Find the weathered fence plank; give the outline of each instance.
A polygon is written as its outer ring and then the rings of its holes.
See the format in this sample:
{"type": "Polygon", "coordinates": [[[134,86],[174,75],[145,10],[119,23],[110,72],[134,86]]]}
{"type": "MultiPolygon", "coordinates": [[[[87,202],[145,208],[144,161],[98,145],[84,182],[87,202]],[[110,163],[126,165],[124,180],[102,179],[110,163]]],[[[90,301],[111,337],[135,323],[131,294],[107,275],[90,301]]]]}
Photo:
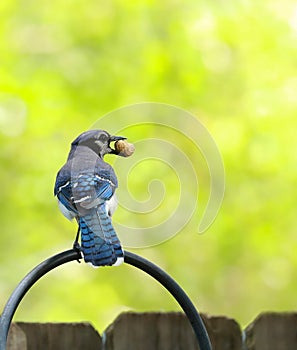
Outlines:
{"type": "Polygon", "coordinates": [[[270,312],[268,313],[264,313],[259,315],[252,324],[247,327],[246,332],[246,348],[249,350],[297,350],[297,312],[287,313],[278,313],[270,312]]]}
{"type": "Polygon", "coordinates": [[[14,350],[58,350],[101,350],[101,338],[97,331],[88,323],[30,323],[18,322],[17,326],[25,333],[27,341],[27,348],[19,347],[11,348],[14,350]]]}
{"type": "Polygon", "coordinates": [[[204,315],[203,320],[205,323],[207,330],[209,334],[213,349],[214,350],[242,350],[242,332],[240,327],[238,323],[233,319],[223,316],[208,316],[207,319],[204,315]]]}
{"type": "Polygon", "coordinates": [[[177,350],[195,350],[199,349],[197,345],[193,331],[189,325],[189,321],[185,318],[183,314],[174,312],[166,313],[137,313],[130,312],[121,314],[105,332],[105,339],[104,350],[177,350]]]}

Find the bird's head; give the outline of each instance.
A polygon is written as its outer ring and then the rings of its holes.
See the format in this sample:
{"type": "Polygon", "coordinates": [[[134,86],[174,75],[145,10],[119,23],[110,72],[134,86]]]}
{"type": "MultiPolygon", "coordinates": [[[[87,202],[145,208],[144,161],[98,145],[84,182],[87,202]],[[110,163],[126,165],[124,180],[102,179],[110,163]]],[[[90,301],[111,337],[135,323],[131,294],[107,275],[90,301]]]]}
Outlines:
{"type": "Polygon", "coordinates": [[[107,132],[103,130],[88,130],[77,137],[72,143],[72,147],[82,146],[86,146],[93,150],[97,154],[102,158],[106,154],[119,154],[116,150],[111,147],[111,143],[121,140],[125,140],[125,137],[117,136],[112,136],[107,132]]]}

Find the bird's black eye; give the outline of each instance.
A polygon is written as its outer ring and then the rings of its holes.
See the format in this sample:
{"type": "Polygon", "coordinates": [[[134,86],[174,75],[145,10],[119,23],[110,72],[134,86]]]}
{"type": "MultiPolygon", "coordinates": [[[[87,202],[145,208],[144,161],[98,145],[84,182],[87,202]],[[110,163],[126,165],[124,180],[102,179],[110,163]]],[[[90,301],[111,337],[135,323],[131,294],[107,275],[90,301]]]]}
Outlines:
{"type": "Polygon", "coordinates": [[[104,143],[106,143],[108,140],[108,136],[106,134],[102,134],[99,136],[99,140],[104,143]]]}

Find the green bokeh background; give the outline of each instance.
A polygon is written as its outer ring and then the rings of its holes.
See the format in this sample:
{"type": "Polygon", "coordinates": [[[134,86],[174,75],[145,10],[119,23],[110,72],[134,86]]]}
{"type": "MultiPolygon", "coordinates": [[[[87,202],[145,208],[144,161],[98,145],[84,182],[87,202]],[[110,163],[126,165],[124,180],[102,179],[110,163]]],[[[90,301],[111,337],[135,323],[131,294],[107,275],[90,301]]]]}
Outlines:
{"type": "MultiPolygon", "coordinates": [[[[293,310],[296,306],[297,254],[296,216],[297,174],[296,130],[297,126],[297,8],[294,0],[185,1],[109,1],[7,1],[0,2],[0,153],[1,167],[0,306],[1,310],[18,281],[34,266],[47,257],[71,246],[76,228],[60,214],[53,193],[54,176],[65,160],[71,141],[109,111],[128,104],[150,101],[172,104],[190,111],[206,126],[216,141],[224,160],[226,173],[226,191],[224,201],[216,221],[204,235],[197,235],[189,225],[174,238],[158,246],[135,251],[160,265],[180,283],[201,311],[234,317],[244,326],[263,310],[293,310]]],[[[25,298],[16,315],[16,319],[28,321],[90,321],[101,331],[123,310],[176,310],[178,306],[159,285],[141,272],[127,266],[94,270],[84,264],[71,263],[51,273],[34,287],[25,298]]],[[[141,182],[135,190],[141,192],[141,182]]]]}

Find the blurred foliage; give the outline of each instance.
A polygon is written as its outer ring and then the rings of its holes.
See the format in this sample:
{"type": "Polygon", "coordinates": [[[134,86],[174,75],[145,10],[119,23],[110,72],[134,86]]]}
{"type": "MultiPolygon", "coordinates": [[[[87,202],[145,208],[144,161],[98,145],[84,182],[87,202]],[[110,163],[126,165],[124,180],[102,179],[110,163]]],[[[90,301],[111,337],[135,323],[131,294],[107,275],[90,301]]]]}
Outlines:
{"type": "MultiPolygon", "coordinates": [[[[71,246],[76,227],[61,216],[53,195],[53,186],[56,173],[65,160],[71,141],[109,111],[124,105],[145,101],[166,102],[191,111],[205,124],[217,142],[225,162],[227,182],[224,202],[216,221],[204,235],[195,234],[188,226],[174,238],[159,246],[136,251],[166,269],[188,293],[200,310],[214,314],[226,314],[245,324],[262,310],[289,310],[296,307],[297,251],[296,219],[297,169],[296,139],[297,83],[297,9],[295,1],[256,0],[220,1],[124,1],[20,1],[7,0],[0,3],[0,149],[1,170],[0,303],[1,308],[20,279],[34,266],[47,257],[71,246]]],[[[139,271],[127,266],[111,269],[94,270],[84,264],[71,263],[51,273],[34,287],[25,298],[16,315],[16,319],[31,321],[74,321],[89,320],[102,330],[121,310],[132,309],[139,310],[178,309],[177,305],[159,285],[139,271]]]]}

